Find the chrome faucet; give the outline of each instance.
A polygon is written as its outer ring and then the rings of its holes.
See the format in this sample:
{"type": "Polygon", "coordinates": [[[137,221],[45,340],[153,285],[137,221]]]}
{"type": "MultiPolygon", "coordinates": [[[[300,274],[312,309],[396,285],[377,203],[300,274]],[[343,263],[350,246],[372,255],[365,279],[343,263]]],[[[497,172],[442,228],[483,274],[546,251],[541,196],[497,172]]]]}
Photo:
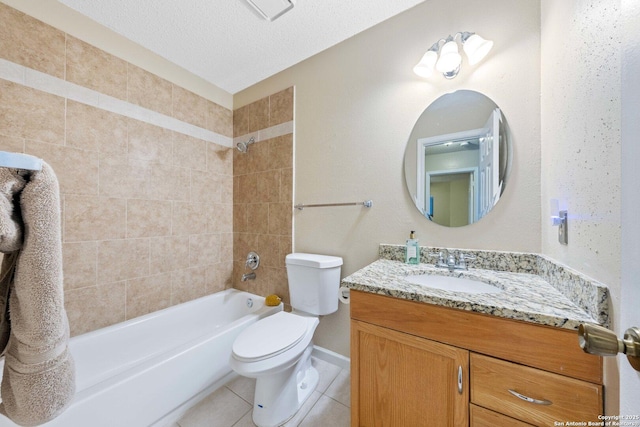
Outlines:
{"type": "Polygon", "coordinates": [[[452,253],[448,253],[447,261],[446,263],[446,267],[451,271],[453,271],[455,269],[457,262],[454,254],[452,253]]]}
{"type": "Polygon", "coordinates": [[[245,266],[250,269],[255,270],[257,269],[260,263],[260,259],[259,255],[255,252],[251,251],[247,256],[246,263],[245,261],[245,266]]]}
{"type": "Polygon", "coordinates": [[[257,275],[253,272],[249,272],[251,273],[246,273],[242,275],[241,281],[254,280],[255,280],[256,276],[257,275]]]}
{"type": "Polygon", "coordinates": [[[458,270],[468,270],[467,260],[472,260],[476,258],[474,256],[466,255],[461,252],[457,260],[453,252],[444,251],[437,254],[430,254],[430,256],[437,256],[439,260],[435,263],[435,267],[446,268],[451,272],[458,270]],[[448,253],[445,258],[444,252],[448,253]]]}
{"type": "MultiPolygon", "coordinates": [[[[258,267],[260,263],[260,259],[259,255],[255,252],[251,251],[247,256],[245,266],[247,268],[255,271],[258,267]]],[[[241,281],[254,280],[256,279],[256,275],[253,271],[242,275],[241,281]]]]}

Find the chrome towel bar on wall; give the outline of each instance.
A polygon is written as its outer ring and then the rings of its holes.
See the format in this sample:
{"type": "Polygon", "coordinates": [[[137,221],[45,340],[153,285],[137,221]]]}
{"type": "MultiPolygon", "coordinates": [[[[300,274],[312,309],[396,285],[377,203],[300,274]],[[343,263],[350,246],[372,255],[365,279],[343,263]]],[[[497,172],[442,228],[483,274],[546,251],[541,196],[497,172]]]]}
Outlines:
{"type": "Polygon", "coordinates": [[[368,208],[372,207],[372,200],[366,200],[363,202],[353,202],[341,203],[319,204],[298,204],[293,207],[299,210],[303,210],[304,208],[321,207],[347,206],[353,206],[362,205],[368,208]]]}

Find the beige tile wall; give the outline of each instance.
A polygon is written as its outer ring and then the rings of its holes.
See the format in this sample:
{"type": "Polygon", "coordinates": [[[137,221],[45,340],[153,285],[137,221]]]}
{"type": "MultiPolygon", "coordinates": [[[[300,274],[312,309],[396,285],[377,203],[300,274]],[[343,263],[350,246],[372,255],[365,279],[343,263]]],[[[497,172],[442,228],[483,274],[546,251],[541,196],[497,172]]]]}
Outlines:
{"type": "MultiPolygon", "coordinates": [[[[292,249],[293,147],[293,134],[288,134],[257,142],[250,146],[247,153],[234,152],[234,194],[233,217],[234,243],[234,287],[262,295],[274,293],[280,295],[287,304],[289,299],[285,265],[285,257],[292,249]],[[256,280],[241,282],[242,273],[251,271],[245,268],[245,261],[249,251],[254,251],[260,255],[261,263],[256,272],[256,280]]],[[[273,126],[293,121],[294,91],[292,87],[235,110],[233,124],[235,136],[251,135],[273,126]]]]}
{"type": "MultiPolygon", "coordinates": [[[[233,256],[233,156],[232,149],[4,80],[0,79],[0,150],[24,152],[41,157],[55,169],[60,183],[62,201],[65,303],[70,320],[72,335],[83,333],[232,286],[233,256]]],[[[0,58],[28,67],[229,137],[233,135],[233,112],[0,3],[0,58]]],[[[279,140],[262,145],[280,144],[279,140]]]]}

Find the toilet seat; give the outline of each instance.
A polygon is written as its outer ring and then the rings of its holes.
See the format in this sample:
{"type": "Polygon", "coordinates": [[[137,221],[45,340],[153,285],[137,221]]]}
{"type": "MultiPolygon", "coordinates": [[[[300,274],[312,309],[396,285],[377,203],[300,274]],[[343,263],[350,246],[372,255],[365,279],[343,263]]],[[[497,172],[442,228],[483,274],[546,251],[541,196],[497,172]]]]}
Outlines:
{"type": "Polygon", "coordinates": [[[236,339],[233,344],[232,350],[234,359],[245,362],[254,362],[270,358],[285,352],[296,345],[305,337],[309,324],[305,318],[285,312],[278,312],[259,321],[245,329],[236,339]]]}

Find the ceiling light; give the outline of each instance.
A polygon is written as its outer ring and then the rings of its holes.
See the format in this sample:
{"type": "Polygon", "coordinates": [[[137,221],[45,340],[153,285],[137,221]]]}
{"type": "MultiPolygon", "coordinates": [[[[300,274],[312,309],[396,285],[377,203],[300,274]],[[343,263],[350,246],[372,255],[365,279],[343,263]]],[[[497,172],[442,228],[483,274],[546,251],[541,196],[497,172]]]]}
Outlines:
{"type": "Polygon", "coordinates": [[[293,8],[294,5],[291,0],[247,0],[249,4],[255,8],[261,16],[270,21],[275,20],[286,12],[293,8]]]}
{"type": "Polygon", "coordinates": [[[458,32],[453,36],[443,39],[437,40],[423,56],[419,63],[413,69],[414,73],[422,77],[429,77],[433,72],[434,68],[443,74],[445,78],[450,79],[455,78],[459,73],[462,61],[462,58],[459,52],[459,47],[456,39],[459,35],[460,42],[467,57],[470,65],[474,65],[483,59],[493,47],[493,41],[487,40],[474,33],[466,32],[458,32]]]}

